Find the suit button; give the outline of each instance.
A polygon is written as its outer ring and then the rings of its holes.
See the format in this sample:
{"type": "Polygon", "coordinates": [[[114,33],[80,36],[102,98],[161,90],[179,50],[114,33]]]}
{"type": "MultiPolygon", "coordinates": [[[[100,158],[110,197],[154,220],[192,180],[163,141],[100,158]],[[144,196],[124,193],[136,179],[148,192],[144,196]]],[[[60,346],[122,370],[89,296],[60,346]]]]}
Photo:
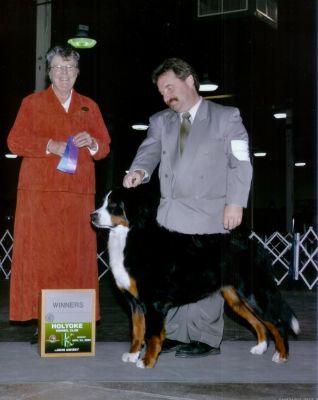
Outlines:
{"type": "Polygon", "coordinates": [[[168,178],[170,176],[167,174],[165,174],[165,178],[168,178]]]}
{"type": "Polygon", "coordinates": [[[164,151],[163,149],[162,154],[164,154],[165,156],[166,152],[165,149],[164,151]]]}

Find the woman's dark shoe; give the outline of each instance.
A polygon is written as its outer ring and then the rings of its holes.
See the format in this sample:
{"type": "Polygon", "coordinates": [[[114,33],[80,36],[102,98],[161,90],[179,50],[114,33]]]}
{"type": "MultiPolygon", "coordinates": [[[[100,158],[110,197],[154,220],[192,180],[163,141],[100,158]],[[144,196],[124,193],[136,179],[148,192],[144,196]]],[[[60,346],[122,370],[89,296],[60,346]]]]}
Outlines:
{"type": "Polygon", "coordinates": [[[193,341],[191,342],[183,345],[178,348],[175,355],[176,357],[187,358],[191,358],[207,356],[220,354],[220,348],[213,347],[205,343],[204,343],[197,341],[193,341]]]}
{"type": "Polygon", "coordinates": [[[38,342],[38,330],[37,328],[34,334],[30,340],[30,344],[37,344],[38,342]]]}

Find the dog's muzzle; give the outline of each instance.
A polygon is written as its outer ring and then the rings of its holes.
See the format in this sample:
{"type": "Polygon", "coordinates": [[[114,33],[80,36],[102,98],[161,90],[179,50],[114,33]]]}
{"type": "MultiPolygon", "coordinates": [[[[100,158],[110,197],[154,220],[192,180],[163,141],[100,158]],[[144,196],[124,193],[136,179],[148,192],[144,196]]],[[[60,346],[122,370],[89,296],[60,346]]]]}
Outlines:
{"type": "Polygon", "coordinates": [[[92,214],[91,212],[91,216],[90,214],[92,224],[98,227],[99,226],[98,222],[99,220],[99,214],[97,212],[93,212],[92,214]]]}
{"type": "Polygon", "coordinates": [[[109,221],[104,219],[100,214],[98,210],[91,213],[91,222],[96,228],[105,229],[111,229],[113,226],[111,219],[109,221]]]}

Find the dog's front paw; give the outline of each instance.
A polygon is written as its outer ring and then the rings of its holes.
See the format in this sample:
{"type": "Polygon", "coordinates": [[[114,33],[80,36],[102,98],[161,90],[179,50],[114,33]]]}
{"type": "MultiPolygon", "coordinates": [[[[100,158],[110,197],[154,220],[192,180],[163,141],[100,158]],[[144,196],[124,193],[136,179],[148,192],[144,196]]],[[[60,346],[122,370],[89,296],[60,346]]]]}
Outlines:
{"type": "Polygon", "coordinates": [[[287,357],[283,357],[278,353],[280,352],[275,352],[272,358],[272,361],[276,363],[283,363],[287,362],[287,357]]]}
{"type": "Polygon", "coordinates": [[[124,352],[122,356],[122,361],[125,362],[130,362],[135,363],[137,362],[139,358],[140,352],[131,353],[127,352],[124,352]]]}
{"type": "Polygon", "coordinates": [[[142,360],[138,360],[136,364],[137,367],[140,368],[146,368],[146,367],[143,360],[141,359],[142,360]]]}
{"type": "Polygon", "coordinates": [[[250,351],[252,354],[259,355],[264,354],[267,350],[267,343],[266,341],[262,341],[255,346],[250,349],[250,351]]]}
{"type": "Polygon", "coordinates": [[[138,360],[136,364],[137,367],[140,368],[154,368],[155,364],[156,364],[156,360],[152,358],[150,359],[146,358],[148,357],[143,357],[143,358],[138,360]]]}

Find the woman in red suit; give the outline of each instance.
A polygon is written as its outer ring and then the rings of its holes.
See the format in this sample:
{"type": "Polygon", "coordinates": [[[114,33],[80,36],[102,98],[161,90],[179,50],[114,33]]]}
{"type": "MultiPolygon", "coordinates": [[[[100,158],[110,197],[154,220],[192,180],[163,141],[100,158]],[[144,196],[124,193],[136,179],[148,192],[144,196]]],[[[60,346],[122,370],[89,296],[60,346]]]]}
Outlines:
{"type": "Polygon", "coordinates": [[[48,74],[52,84],[48,89],[28,96],[23,100],[14,124],[8,136],[8,145],[11,151],[23,158],[21,166],[18,185],[14,232],[14,241],[10,293],[10,321],[25,321],[39,318],[39,301],[41,289],[78,289],[87,288],[96,289],[97,296],[96,319],[100,319],[98,288],[98,276],[96,250],[96,237],[90,223],[90,213],[95,209],[95,178],[94,161],[106,157],[109,152],[110,138],[98,106],[94,101],[76,92],[73,88],[79,72],[79,55],[73,48],[56,46],[47,53],[48,74]],[[68,139],[70,139],[77,154],[77,163],[75,171],[62,172],[57,167],[65,151],[68,139]]]}

